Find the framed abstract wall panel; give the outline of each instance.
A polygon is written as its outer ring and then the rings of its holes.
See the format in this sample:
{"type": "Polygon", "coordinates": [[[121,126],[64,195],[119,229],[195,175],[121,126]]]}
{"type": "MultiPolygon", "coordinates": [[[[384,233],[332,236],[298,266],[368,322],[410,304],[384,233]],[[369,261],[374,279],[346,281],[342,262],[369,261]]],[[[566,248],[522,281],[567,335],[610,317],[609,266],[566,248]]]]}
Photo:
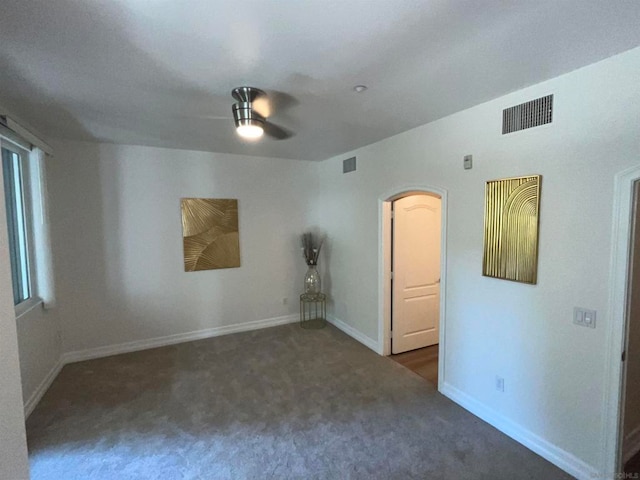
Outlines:
{"type": "Polygon", "coordinates": [[[217,199],[183,198],[181,204],[183,238],[184,260],[185,271],[192,271],[239,267],[240,263],[239,242],[238,212],[238,204],[237,199],[217,199]]]}
{"type": "Polygon", "coordinates": [[[539,213],[541,178],[540,174],[530,176],[488,181],[485,191],[484,233],[483,275],[496,278],[531,284],[536,284],[537,277],[539,213]]]}

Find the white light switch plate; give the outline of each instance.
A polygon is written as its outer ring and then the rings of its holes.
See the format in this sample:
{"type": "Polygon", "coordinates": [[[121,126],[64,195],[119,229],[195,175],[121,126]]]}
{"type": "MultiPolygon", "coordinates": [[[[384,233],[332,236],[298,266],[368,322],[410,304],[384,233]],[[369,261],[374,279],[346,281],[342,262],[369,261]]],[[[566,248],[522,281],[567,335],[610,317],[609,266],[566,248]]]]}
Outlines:
{"type": "Polygon", "coordinates": [[[596,327],[596,311],[583,308],[579,307],[574,307],[574,314],[573,323],[577,325],[595,329],[596,327]]]}

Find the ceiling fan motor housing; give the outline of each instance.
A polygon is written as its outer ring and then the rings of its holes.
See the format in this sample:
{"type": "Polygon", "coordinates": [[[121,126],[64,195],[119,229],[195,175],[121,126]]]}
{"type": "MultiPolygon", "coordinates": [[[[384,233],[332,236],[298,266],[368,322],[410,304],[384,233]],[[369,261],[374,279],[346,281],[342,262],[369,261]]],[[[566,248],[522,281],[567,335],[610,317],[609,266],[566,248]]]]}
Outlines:
{"type": "Polygon", "coordinates": [[[251,125],[264,127],[265,119],[264,117],[253,110],[252,103],[257,97],[265,95],[265,92],[259,89],[252,87],[239,87],[232,90],[232,95],[238,102],[234,104],[232,108],[234,120],[236,127],[247,125],[251,125]]]}
{"type": "Polygon", "coordinates": [[[262,96],[266,96],[265,92],[257,88],[244,86],[245,87],[237,87],[232,90],[232,97],[239,102],[243,102],[252,103],[257,97],[262,96]]]}
{"type": "Polygon", "coordinates": [[[265,118],[253,110],[251,102],[239,102],[234,104],[232,108],[233,114],[234,119],[236,127],[243,125],[257,125],[264,126],[265,118]]]}
{"type": "Polygon", "coordinates": [[[266,100],[267,94],[263,91],[253,87],[245,87],[236,88],[232,90],[232,96],[237,102],[232,107],[233,117],[237,132],[242,137],[249,140],[260,138],[264,134],[276,140],[286,139],[291,137],[292,133],[279,126],[267,121],[267,117],[257,111],[253,107],[254,101],[263,96],[266,100]]]}

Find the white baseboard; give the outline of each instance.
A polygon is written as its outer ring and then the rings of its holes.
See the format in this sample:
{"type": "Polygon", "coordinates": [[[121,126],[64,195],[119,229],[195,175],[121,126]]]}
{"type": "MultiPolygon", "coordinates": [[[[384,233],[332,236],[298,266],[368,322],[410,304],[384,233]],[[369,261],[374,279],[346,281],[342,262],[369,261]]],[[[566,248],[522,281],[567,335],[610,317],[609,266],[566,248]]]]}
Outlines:
{"type": "Polygon", "coordinates": [[[276,326],[295,322],[299,320],[299,316],[295,314],[253,321],[232,325],[216,327],[195,331],[117,344],[83,350],[67,352],[62,355],[62,359],[64,364],[72,363],[81,361],[137,351],[165,346],[224,335],[276,326]]]}
{"type": "Polygon", "coordinates": [[[623,444],[623,464],[630,460],[630,459],[640,451],[640,424],[631,432],[625,436],[623,444]]]}
{"type": "Polygon", "coordinates": [[[327,321],[342,331],[356,340],[369,348],[378,354],[382,355],[382,351],[378,342],[363,334],[341,320],[332,315],[327,315],[327,321]]]}
{"type": "Polygon", "coordinates": [[[443,383],[440,392],[467,410],[518,442],[568,473],[581,480],[592,480],[596,478],[605,478],[599,475],[598,470],[575,456],[506,418],[448,383],[443,383]]]}
{"type": "Polygon", "coordinates": [[[24,405],[25,420],[30,415],[43,396],[49,388],[61,370],[64,365],[60,358],[41,382],[28,398],[24,405]]]}

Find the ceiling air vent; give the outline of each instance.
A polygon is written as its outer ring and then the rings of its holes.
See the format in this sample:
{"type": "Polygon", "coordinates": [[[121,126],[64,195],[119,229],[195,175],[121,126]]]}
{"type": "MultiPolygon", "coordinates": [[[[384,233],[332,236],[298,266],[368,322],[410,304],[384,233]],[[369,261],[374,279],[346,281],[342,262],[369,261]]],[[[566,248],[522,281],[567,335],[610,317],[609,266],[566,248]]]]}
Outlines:
{"type": "Polygon", "coordinates": [[[553,104],[553,95],[549,95],[508,108],[503,110],[503,124],[502,133],[506,134],[537,126],[543,125],[552,122],[553,104]]]}
{"type": "Polygon", "coordinates": [[[354,156],[343,161],[343,173],[348,173],[356,170],[356,157],[354,156]]]}

